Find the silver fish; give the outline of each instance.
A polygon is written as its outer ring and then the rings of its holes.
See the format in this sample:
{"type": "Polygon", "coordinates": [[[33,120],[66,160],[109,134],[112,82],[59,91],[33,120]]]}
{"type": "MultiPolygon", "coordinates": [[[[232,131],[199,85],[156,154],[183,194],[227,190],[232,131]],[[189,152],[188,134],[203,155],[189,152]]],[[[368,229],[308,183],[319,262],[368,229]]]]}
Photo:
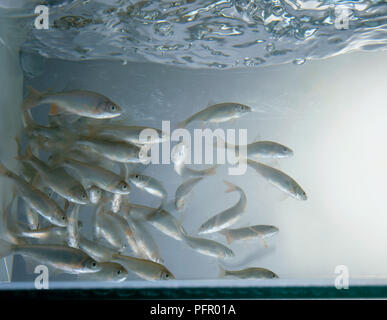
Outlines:
{"type": "Polygon", "coordinates": [[[111,260],[114,254],[118,253],[118,251],[109,247],[107,247],[98,242],[90,240],[81,235],[80,234],[78,241],[79,248],[90,256],[94,259],[99,262],[107,262],[111,260]]]}
{"type": "Polygon", "coordinates": [[[249,268],[241,270],[235,271],[226,270],[219,266],[220,272],[220,277],[227,277],[229,276],[238,278],[243,279],[273,279],[278,278],[280,277],[273,272],[267,269],[263,268],[249,268]]]}
{"type": "Polygon", "coordinates": [[[34,156],[29,148],[27,148],[25,157],[20,158],[20,160],[24,161],[31,165],[40,175],[44,182],[48,186],[62,197],[71,202],[79,204],[85,204],[89,203],[88,196],[84,188],[81,183],[70,175],[62,168],[51,168],[42,161],[34,156]]]}
{"type": "Polygon", "coordinates": [[[220,258],[230,258],[236,256],[232,250],[220,243],[209,239],[193,237],[182,231],[182,235],[186,244],[193,249],[199,253],[213,257],[220,258]]]}
{"type": "Polygon", "coordinates": [[[117,254],[114,254],[113,258],[126,266],[128,271],[130,271],[134,273],[143,279],[152,281],[159,280],[170,280],[175,279],[173,275],[166,267],[161,264],[148,260],[117,254]]]}
{"type": "Polygon", "coordinates": [[[166,235],[175,239],[176,240],[183,240],[183,236],[181,234],[181,224],[172,214],[167,211],[163,209],[154,208],[141,205],[134,204],[130,203],[128,209],[131,216],[134,219],[148,222],[150,224],[155,228],[166,235]]]}
{"type": "MultiPolygon", "coordinates": [[[[288,147],[273,141],[258,141],[245,145],[247,158],[269,158],[273,159],[286,158],[293,156],[293,150],[288,147]]],[[[234,149],[236,157],[239,157],[239,151],[242,146],[238,145],[234,145],[226,142],[218,136],[222,143],[217,147],[223,147],[229,149],[234,149]]]]}
{"type": "Polygon", "coordinates": [[[125,181],[118,175],[113,172],[92,164],[85,163],[72,159],[65,159],[60,165],[73,170],[85,181],[90,181],[94,185],[102,189],[113,193],[126,194],[130,193],[130,188],[127,182],[125,181]]]}
{"type": "Polygon", "coordinates": [[[212,105],[194,114],[178,124],[178,128],[185,128],[189,124],[195,121],[206,121],[214,123],[219,123],[228,121],[239,118],[247,113],[252,111],[251,107],[242,104],[229,102],[224,102],[226,103],[221,103],[212,105]]]}
{"type": "Polygon", "coordinates": [[[105,119],[117,117],[122,114],[122,110],[119,106],[103,95],[90,91],[73,91],[54,93],[42,93],[30,87],[28,87],[29,93],[27,98],[23,103],[23,110],[27,110],[41,104],[50,104],[51,106],[50,115],[55,115],[66,112],[85,117],[100,119],[105,119]]]}
{"type": "Polygon", "coordinates": [[[158,263],[162,263],[164,262],[160,255],[158,246],[152,236],[147,230],[140,222],[135,220],[131,218],[129,214],[124,214],[124,218],[125,218],[133,233],[133,237],[137,245],[138,251],[143,253],[144,257],[148,259],[158,263]]]}
{"type": "Polygon", "coordinates": [[[296,199],[301,200],[307,200],[307,196],[305,192],[297,182],[292,178],[286,174],[279,170],[258,162],[248,159],[246,163],[253,168],[262,176],[269,182],[280,190],[291,196],[296,199]]]}
{"type": "Polygon", "coordinates": [[[161,198],[163,203],[165,203],[167,198],[167,192],[161,182],[156,179],[149,176],[139,174],[137,173],[133,173],[135,174],[130,174],[128,177],[129,181],[141,190],[145,191],[157,197],[161,198]]]}
{"type": "Polygon", "coordinates": [[[200,182],[203,178],[204,177],[196,177],[198,178],[193,178],[186,181],[180,185],[177,189],[175,193],[175,208],[179,211],[184,211],[186,204],[187,198],[191,193],[196,184],[200,182]]]}
{"type": "Polygon", "coordinates": [[[140,155],[141,147],[132,143],[124,141],[116,141],[104,139],[95,139],[83,137],[75,142],[75,146],[76,146],[86,151],[91,150],[109,160],[122,163],[141,163],[140,155]]]}
{"type": "Polygon", "coordinates": [[[115,139],[121,140],[140,145],[145,144],[161,143],[165,141],[169,138],[168,134],[163,132],[159,129],[151,128],[143,126],[126,126],[111,124],[107,125],[95,126],[89,128],[90,134],[91,136],[108,137],[115,139]],[[155,133],[154,137],[150,137],[146,140],[141,139],[141,133],[145,132],[145,130],[151,130],[155,133]]]}
{"type": "Polygon", "coordinates": [[[127,278],[128,274],[127,270],[121,265],[117,263],[113,262],[100,262],[99,265],[101,269],[94,273],[88,273],[78,274],[78,278],[83,281],[100,281],[121,282],[127,278]]]}
{"type": "Polygon", "coordinates": [[[100,270],[99,264],[85,253],[79,250],[65,246],[55,245],[34,245],[30,244],[22,245],[14,245],[0,239],[0,257],[5,257],[12,254],[19,254],[25,257],[32,258],[40,264],[43,264],[63,271],[66,273],[75,274],[91,272],[96,272],[100,270]]]}
{"type": "Polygon", "coordinates": [[[78,223],[80,206],[77,204],[73,205],[70,205],[69,209],[68,220],[67,230],[68,236],[68,245],[71,247],[75,248],[79,248],[79,228],[78,230],[79,225],[78,223]]]}
{"type": "Polygon", "coordinates": [[[228,209],[214,216],[201,225],[198,233],[203,234],[216,232],[229,227],[237,221],[245,210],[247,201],[245,194],[241,188],[229,182],[225,181],[224,182],[228,187],[225,193],[237,191],[240,195],[240,199],[235,205],[228,209]]]}
{"type": "Polygon", "coordinates": [[[230,244],[234,241],[247,240],[259,238],[264,241],[265,246],[267,246],[265,240],[266,239],[271,237],[278,233],[279,229],[277,227],[269,225],[255,225],[247,227],[232,229],[225,229],[218,232],[225,236],[228,244],[230,244]]]}
{"type": "Polygon", "coordinates": [[[18,191],[19,196],[21,196],[28,204],[28,205],[42,216],[53,224],[65,227],[67,224],[67,220],[66,216],[61,208],[51,199],[43,192],[33,187],[29,184],[23,179],[11,171],[7,169],[4,165],[0,163],[0,175],[4,176],[14,181],[18,191]]]}

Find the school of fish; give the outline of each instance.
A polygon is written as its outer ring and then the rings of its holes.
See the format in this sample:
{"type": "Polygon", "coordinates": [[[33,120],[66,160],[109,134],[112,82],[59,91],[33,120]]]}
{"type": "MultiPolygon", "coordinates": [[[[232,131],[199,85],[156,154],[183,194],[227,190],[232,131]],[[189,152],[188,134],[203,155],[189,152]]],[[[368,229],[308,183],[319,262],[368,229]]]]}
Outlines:
{"type": "MultiPolygon", "coordinates": [[[[92,91],[40,92],[28,87],[28,94],[21,107],[24,135],[15,138],[18,148],[17,160],[19,165],[18,173],[0,162],[0,178],[11,180],[13,199],[7,204],[2,202],[1,222],[3,230],[0,241],[0,259],[12,255],[21,255],[25,260],[27,266],[44,264],[55,272],[73,274],[83,281],[125,281],[130,273],[146,280],[175,280],[174,271],[167,269],[157,243],[146,225],[201,254],[220,259],[232,259],[236,254],[227,246],[235,241],[260,240],[268,247],[266,240],[280,232],[277,227],[269,225],[255,225],[236,228],[231,227],[246,213],[247,197],[242,188],[228,181],[223,181],[227,188],[225,193],[239,193],[239,200],[232,206],[219,213],[210,215],[201,225],[196,235],[188,234],[182,225],[182,214],[186,209],[194,188],[216,173],[217,165],[200,171],[185,167],[184,160],[185,151],[183,143],[175,154],[174,168],[183,180],[176,190],[172,208],[168,207],[168,195],[162,181],[141,173],[142,155],[148,152],[150,145],[161,143],[170,137],[155,127],[158,137],[143,141],[139,134],[148,127],[126,125],[117,120],[123,112],[119,106],[104,95],[92,91]],[[129,197],[133,187],[159,199],[160,203],[156,208],[136,203],[129,197]],[[31,109],[45,104],[50,104],[49,126],[39,125],[33,119],[31,109]],[[91,226],[91,236],[86,236],[80,218],[82,206],[92,207],[91,226]],[[227,245],[204,237],[215,233],[225,237],[227,245]],[[18,198],[22,199],[22,210],[14,208],[18,198]],[[42,160],[42,152],[50,154],[47,160],[42,160]],[[26,147],[22,148],[22,138],[26,138],[26,147]]],[[[293,150],[273,141],[256,141],[246,146],[246,162],[264,179],[282,192],[298,200],[307,200],[306,193],[295,180],[280,170],[260,162],[260,159],[278,159],[293,156],[293,150]]],[[[212,105],[192,115],[177,125],[182,129],[195,122],[218,123],[233,121],[253,111],[251,107],[237,103],[226,102],[212,105]]],[[[258,266],[236,270],[226,270],[219,264],[219,277],[250,279],[271,279],[280,277],[272,271],[258,266]]],[[[237,158],[241,161],[240,146],[223,143],[222,148],[234,147],[237,158]]]]}

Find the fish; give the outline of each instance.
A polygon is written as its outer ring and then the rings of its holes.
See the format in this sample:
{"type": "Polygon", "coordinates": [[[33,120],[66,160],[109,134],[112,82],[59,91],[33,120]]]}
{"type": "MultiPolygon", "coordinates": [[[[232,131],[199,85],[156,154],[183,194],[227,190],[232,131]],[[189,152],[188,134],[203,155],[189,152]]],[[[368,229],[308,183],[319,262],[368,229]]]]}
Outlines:
{"type": "Polygon", "coordinates": [[[101,94],[92,91],[78,90],[54,93],[43,93],[36,90],[31,87],[28,87],[28,98],[24,101],[22,106],[23,110],[27,110],[42,104],[51,104],[50,115],[57,115],[63,113],[68,113],[75,114],[80,116],[98,119],[108,119],[117,117],[122,114],[122,109],[108,98],[101,94]]]}
{"type": "Polygon", "coordinates": [[[215,241],[203,238],[194,237],[190,236],[183,230],[181,230],[181,233],[184,238],[185,243],[190,247],[201,254],[217,258],[230,258],[236,256],[232,250],[220,243],[215,241]]]}
{"type": "Polygon", "coordinates": [[[80,250],[66,246],[56,245],[27,244],[21,245],[12,244],[0,239],[0,258],[15,254],[19,254],[24,257],[31,258],[39,263],[62,271],[66,273],[73,274],[96,272],[100,270],[99,263],[80,250]]]}
{"type": "Polygon", "coordinates": [[[134,273],[140,277],[146,280],[152,281],[161,280],[171,280],[175,279],[174,275],[163,265],[150,260],[121,255],[122,254],[114,254],[113,258],[121,263],[126,267],[128,271],[130,271],[134,273]]]}
{"type": "MultiPolygon", "coordinates": [[[[183,240],[181,233],[181,224],[172,214],[167,211],[163,209],[149,207],[141,205],[129,203],[128,211],[132,218],[138,220],[145,221],[152,225],[156,229],[168,236],[178,241],[183,240]]],[[[122,213],[125,214],[125,211],[122,213]]]]}
{"type": "Polygon", "coordinates": [[[217,138],[222,140],[220,146],[215,142],[214,144],[218,147],[223,147],[229,149],[233,149],[235,152],[235,156],[237,157],[241,156],[239,151],[241,147],[246,147],[246,154],[247,158],[264,158],[274,159],[287,158],[292,157],[294,153],[293,150],[286,146],[276,142],[270,141],[256,141],[252,143],[245,145],[234,145],[226,142],[220,137],[217,138]]]}
{"type": "Polygon", "coordinates": [[[64,245],[67,244],[68,238],[68,233],[66,228],[62,227],[53,226],[49,226],[44,228],[40,228],[37,230],[30,230],[19,227],[18,231],[14,234],[20,237],[35,239],[41,241],[45,243],[56,244],[64,245]]]}
{"type": "Polygon", "coordinates": [[[175,193],[175,202],[174,202],[176,210],[180,211],[184,211],[186,204],[187,198],[191,193],[196,184],[203,180],[203,177],[197,177],[188,180],[181,184],[177,189],[175,193]]]}
{"type": "Polygon", "coordinates": [[[124,141],[115,141],[106,139],[95,139],[83,137],[75,141],[74,146],[86,151],[91,150],[101,156],[109,160],[121,163],[140,163],[143,161],[140,157],[141,147],[132,143],[124,141]]]}
{"type": "Polygon", "coordinates": [[[168,133],[163,132],[159,129],[142,126],[126,126],[114,124],[110,124],[106,125],[95,126],[89,127],[89,135],[92,136],[102,137],[106,137],[123,141],[139,145],[161,143],[167,140],[169,137],[168,133]],[[151,130],[156,134],[152,137],[148,137],[148,140],[141,139],[141,133],[145,133],[145,130],[151,130]]]}
{"type": "Polygon", "coordinates": [[[271,167],[262,163],[248,159],[246,163],[253,168],[264,178],[270,183],[280,190],[296,199],[304,201],[307,200],[307,196],[305,192],[297,182],[292,178],[283,172],[277,169],[271,167]]]}
{"type": "Polygon", "coordinates": [[[198,234],[204,234],[216,232],[229,227],[237,221],[245,211],[247,200],[246,196],[243,190],[239,187],[227,181],[224,181],[228,188],[225,192],[227,193],[237,191],[240,195],[240,199],[235,205],[228,209],[214,216],[201,225],[199,229],[198,234]]]}
{"type": "Polygon", "coordinates": [[[100,262],[107,262],[113,259],[113,255],[117,253],[118,253],[118,251],[109,247],[105,246],[102,244],[98,242],[94,241],[88,239],[82,235],[80,235],[78,240],[78,244],[79,248],[80,249],[86,253],[91,257],[97,261],[100,262]]]}
{"type": "Polygon", "coordinates": [[[158,263],[162,263],[164,262],[160,255],[158,246],[152,236],[142,224],[141,222],[137,220],[131,219],[130,215],[124,213],[124,218],[127,222],[130,228],[133,233],[133,237],[137,245],[138,251],[142,253],[145,258],[153,261],[158,263]]]}
{"type": "Polygon", "coordinates": [[[127,182],[118,175],[111,171],[95,165],[78,161],[73,159],[69,159],[67,158],[58,164],[58,166],[63,166],[70,169],[75,171],[83,180],[90,181],[94,185],[106,191],[114,193],[125,194],[130,194],[130,187],[127,182]]]}
{"type": "Polygon", "coordinates": [[[242,104],[230,102],[221,103],[212,105],[192,115],[177,125],[178,128],[184,128],[194,121],[207,121],[213,123],[220,123],[228,121],[239,118],[247,113],[252,112],[252,108],[248,106],[242,104]]]}
{"type": "Polygon", "coordinates": [[[167,199],[167,192],[161,182],[154,178],[149,176],[144,175],[137,173],[133,173],[135,174],[130,174],[128,177],[129,181],[141,190],[145,191],[156,197],[161,198],[163,204],[164,203],[165,203],[167,199]]]}
{"type": "Polygon", "coordinates": [[[103,191],[99,188],[96,186],[91,186],[85,191],[87,191],[89,199],[92,204],[98,204],[102,197],[102,195],[103,191]]]}
{"type": "Polygon", "coordinates": [[[14,182],[18,192],[18,194],[29,206],[43,217],[55,225],[64,227],[67,226],[67,217],[63,211],[54,200],[50,199],[46,194],[32,186],[23,179],[7,168],[0,162],[0,176],[4,176],[10,179],[14,182]]]}
{"type": "Polygon", "coordinates": [[[172,150],[171,155],[172,162],[174,163],[174,169],[176,173],[184,178],[191,177],[202,177],[214,175],[218,166],[218,164],[208,168],[199,170],[190,168],[186,166],[186,161],[189,157],[189,148],[187,144],[183,142],[179,142],[172,150]]]}
{"type": "Polygon", "coordinates": [[[128,276],[128,272],[121,264],[113,262],[100,262],[99,265],[101,269],[94,273],[88,273],[78,274],[78,278],[83,281],[101,281],[120,282],[125,281],[128,276]]]}
{"type": "Polygon", "coordinates": [[[119,252],[125,251],[127,247],[127,243],[125,234],[123,233],[122,229],[116,219],[111,215],[105,213],[104,206],[102,205],[97,208],[95,215],[95,222],[91,224],[93,225],[94,240],[102,239],[110,245],[119,252]]]}
{"type": "Polygon", "coordinates": [[[134,233],[132,229],[129,225],[127,221],[121,216],[105,209],[102,202],[95,215],[96,223],[94,224],[95,228],[94,235],[95,233],[96,238],[102,238],[106,241],[120,253],[124,251],[128,248],[136,255],[141,255],[142,253],[139,249],[136,241],[134,237],[134,233]]]}
{"type": "Polygon", "coordinates": [[[269,238],[273,236],[279,232],[279,230],[277,227],[269,225],[254,225],[252,226],[244,227],[240,228],[219,230],[221,231],[218,232],[225,236],[227,243],[230,244],[234,241],[248,240],[252,239],[259,238],[263,240],[266,247],[265,239],[269,238]]]}
{"type": "Polygon", "coordinates": [[[232,271],[223,269],[220,265],[219,267],[219,271],[220,270],[219,274],[220,278],[227,277],[232,276],[230,277],[235,277],[241,279],[275,279],[280,277],[273,272],[267,269],[263,268],[255,268],[257,267],[243,269],[243,270],[232,271]]]}
{"type": "Polygon", "coordinates": [[[79,224],[78,225],[79,217],[78,219],[79,215],[80,206],[77,204],[74,205],[72,203],[69,208],[68,223],[67,227],[68,239],[68,246],[75,248],[79,248],[79,228],[78,230],[79,224]]]}
{"type": "Polygon", "coordinates": [[[79,204],[89,204],[89,199],[86,191],[81,183],[70,175],[61,167],[57,168],[51,168],[45,163],[33,155],[30,149],[28,147],[26,150],[26,155],[22,157],[18,157],[19,160],[26,162],[30,165],[37,171],[39,175],[43,180],[45,184],[49,186],[52,190],[68,201],[73,202],[79,204]]]}

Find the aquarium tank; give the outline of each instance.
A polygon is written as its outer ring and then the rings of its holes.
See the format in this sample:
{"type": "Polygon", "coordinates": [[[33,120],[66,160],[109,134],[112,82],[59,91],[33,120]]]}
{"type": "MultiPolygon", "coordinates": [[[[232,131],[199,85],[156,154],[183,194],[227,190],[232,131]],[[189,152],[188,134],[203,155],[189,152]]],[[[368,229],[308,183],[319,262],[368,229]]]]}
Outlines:
{"type": "Polygon", "coordinates": [[[0,291],[2,295],[49,293],[134,298],[237,298],[384,297],[387,291],[386,212],[387,149],[385,145],[387,112],[387,2],[380,0],[66,0],[0,0],[0,291]]]}

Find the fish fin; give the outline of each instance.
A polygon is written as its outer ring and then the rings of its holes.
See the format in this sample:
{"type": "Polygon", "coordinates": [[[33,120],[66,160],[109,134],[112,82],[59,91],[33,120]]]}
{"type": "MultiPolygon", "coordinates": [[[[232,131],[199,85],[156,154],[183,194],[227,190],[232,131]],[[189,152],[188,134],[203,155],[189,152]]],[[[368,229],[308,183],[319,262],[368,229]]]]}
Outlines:
{"type": "Polygon", "coordinates": [[[41,177],[40,177],[39,173],[36,173],[32,179],[30,183],[32,187],[37,188],[39,185],[41,177]]]}
{"type": "Polygon", "coordinates": [[[224,278],[226,275],[226,271],[219,263],[218,267],[219,271],[219,278],[224,278]]]}
{"type": "Polygon", "coordinates": [[[226,230],[222,230],[218,232],[220,233],[225,236],[225,237],[227,244],[229,244],[230,245],[233,241],[230,236],[227,230],[225,229],[226,230]]]}
{"type": "Polygon", "coordinates": [[[176,129],[180,129],[185,128],[187,124],[187,120],[183,120],[183,121],[178,122],[176,126],[176,129]]]}
{"type": "Polygon", "coordinates": [[[226,189],[225,193],[229,193],[235,191],[236,191],[236,186],[233,184],[225,180],[223,182],[225,183],[228,188],[226,189]]]}
{"type": "Polygon", "coordinates": [[[11,172],[7,167],[0,162],[0,175],[3,176],[9,176],[11,172]]]}
{"type": "MultiPolygon", "coordinates": [[[[29,160],[34,156],[29,145],[26,147],[26,151],[24,156],[22,156],[18,151],[18,156],[15,157],[16,160],[23,161],[27,161],[29,160]]],[[[15,140],[17,139],[16,137],[15,140]]],[[[19,143],[18,141],[17,143],[19,143]]]]}
{"type": "Polygon", "coordinates": [[[25,262],[25,267],[26,273],[31,274],[33,274],[37,265],[39,265],[31,258],[27,257],[23,257],[25,262]]]}
{"type": "Polygon", "coordinates": [[[30,86],[27,86],[28,94],[27,98],[24,101],[22,105],[22,109],[24,110],[28,110],[34,107],[39,104],[44,95],[44,94],[35,89],[30,86]]]}
{"type": "Polygon", "coordinates": [[[0,239],[0,258],[2,258],[6,257],[11,254],[13,249],[13,245],[10,243],[4,240],[0,239]]]}
{"type": "Polygon", "coordinates": [[[52,103],[50,106],[49,116],[50,114],[50,116],[54,116],[59,114],[63,112],[56,104],[52,103]]]}

